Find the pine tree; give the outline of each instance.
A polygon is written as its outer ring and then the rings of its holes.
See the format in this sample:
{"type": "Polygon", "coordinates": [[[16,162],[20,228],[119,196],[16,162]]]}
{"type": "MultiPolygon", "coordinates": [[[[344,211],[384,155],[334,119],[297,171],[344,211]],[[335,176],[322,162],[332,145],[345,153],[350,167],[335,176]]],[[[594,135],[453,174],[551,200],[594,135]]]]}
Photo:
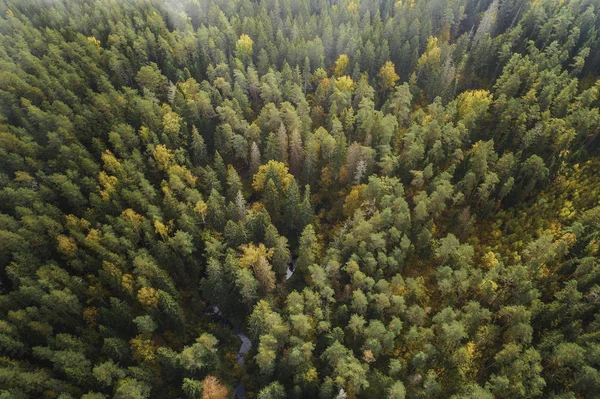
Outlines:
{"type": "Polygon", "coordinates": [[[316,235],[313,226],[310,224],[303,229],[299,242],[299,256],[296,262],[295,268],[300,275],[305,275],[308,271],[308,267],[317,261],[318,253],[319,250],[316,235]]]}

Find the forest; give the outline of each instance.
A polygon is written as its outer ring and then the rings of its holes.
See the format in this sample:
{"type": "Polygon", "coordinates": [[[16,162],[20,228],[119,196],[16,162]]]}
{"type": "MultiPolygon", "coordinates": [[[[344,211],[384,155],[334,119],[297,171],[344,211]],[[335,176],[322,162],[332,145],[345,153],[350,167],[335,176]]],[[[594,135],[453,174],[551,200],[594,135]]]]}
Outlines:
{"type": "Polygon", "coordinates": [[[600,2],[589,0],[0,0],[0,399],[226,399],[414,399],[437,398],[462,399],[598,399],[600,389],[600,2]]]}

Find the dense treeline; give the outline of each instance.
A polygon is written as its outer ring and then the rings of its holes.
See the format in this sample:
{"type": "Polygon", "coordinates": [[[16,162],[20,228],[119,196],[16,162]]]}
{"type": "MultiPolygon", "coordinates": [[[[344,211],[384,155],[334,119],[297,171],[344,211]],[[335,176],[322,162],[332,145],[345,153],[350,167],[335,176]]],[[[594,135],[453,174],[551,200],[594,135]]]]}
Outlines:
{"type": "Polygon", "coordinates": [[[600,122],[600,7],[596,0],[316,0],[54,1],[2,0],[0,10],[0,398],[229,398],[242,380],[248,398],[595,398],[600,390],[600,179],[597,175],[600,122]],[[244,331],[254,343],[243,364],[235,357],[240,343],[232,331],[244,331]]]}

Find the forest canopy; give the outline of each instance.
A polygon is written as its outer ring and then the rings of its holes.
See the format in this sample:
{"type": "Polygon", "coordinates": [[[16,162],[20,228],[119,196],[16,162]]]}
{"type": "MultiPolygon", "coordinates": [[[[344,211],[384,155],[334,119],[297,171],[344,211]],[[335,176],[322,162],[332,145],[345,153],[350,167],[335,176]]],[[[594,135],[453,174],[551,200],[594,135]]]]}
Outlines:
{"type": "Polygon", "coordinates": [[[600,4],[595,0],[221,0],[0,0],[0,398],[94,399],[353,398],[508,398],[593,399],[600,393],[600,131],[600,4]]]}

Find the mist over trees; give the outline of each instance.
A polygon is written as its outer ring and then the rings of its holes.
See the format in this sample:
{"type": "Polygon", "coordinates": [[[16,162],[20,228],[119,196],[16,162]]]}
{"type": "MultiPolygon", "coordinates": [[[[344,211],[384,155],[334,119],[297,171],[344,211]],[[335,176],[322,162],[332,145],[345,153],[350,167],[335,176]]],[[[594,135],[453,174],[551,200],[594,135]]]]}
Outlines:
{"type": "Polygon", "coordinates": [[[0,11],[0,398],[230,399],[243,390],[245,398],[453,398],[596,398],[600,389],[600,175],[600,79],[600,6],[596,0],[191,0],[175,1],[1,0],[0,11]],[[242,354],[239,335],[252,342],[242,354]]]}

